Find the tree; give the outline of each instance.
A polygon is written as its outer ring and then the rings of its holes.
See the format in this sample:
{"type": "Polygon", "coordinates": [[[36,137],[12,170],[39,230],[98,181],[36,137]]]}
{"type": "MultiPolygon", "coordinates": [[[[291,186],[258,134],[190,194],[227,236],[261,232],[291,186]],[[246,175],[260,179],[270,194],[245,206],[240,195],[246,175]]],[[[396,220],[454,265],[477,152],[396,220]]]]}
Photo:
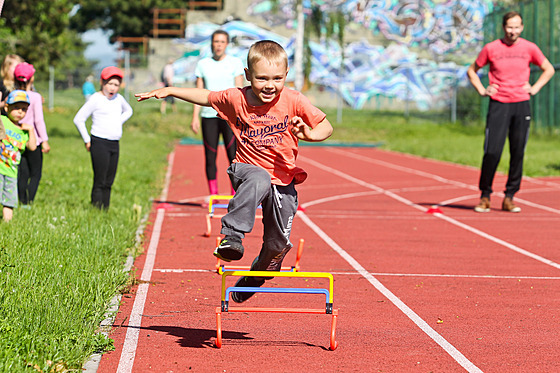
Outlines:
{"type": "Polygon", "coordinates": [[[56,65],[61,71],[77,64],[88,65],[83,55],[86,45],[82,42],[79,35],[74,31],[68,29],[71,11],[75,2],[71,0],[19,0],[6,2],[3,8],[0,23],[0,38],[3,42],[3,55],[14,53],[19,55],[34,65],[39,73],[45,73],[50,65],[56,65]]]}

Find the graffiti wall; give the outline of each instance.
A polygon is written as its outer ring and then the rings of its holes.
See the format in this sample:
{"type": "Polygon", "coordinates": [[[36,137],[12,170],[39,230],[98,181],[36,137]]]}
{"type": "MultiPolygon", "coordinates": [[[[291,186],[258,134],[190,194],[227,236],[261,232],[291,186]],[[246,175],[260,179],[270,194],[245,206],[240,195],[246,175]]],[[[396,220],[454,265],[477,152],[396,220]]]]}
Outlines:
{"type": "MultiPolygon", "coordinates": [[[[426,48],[436,55],[440,55],[452,52],[461,52],[476,46],[481,42],[483,35],[483,20],[485,15],[492,11],[493,5],[492,0],[303,0],[304,10],[309,13],[312,6],[317,7],[326,13],[336,8],[348,15],[348,21],[359,24],[374,34],[381,34],[387,39],[409,47],[419,47],[426,48]]],[[[271,0],[254,0],[248,11],[249,15],[261,17],[272,26],[285,25],[293,28],[294,12],[296,0],[277,0],[279,6],[275,9],[271,0]]]]}
{"type": "MultiPolygon", "coordinates": [[[[310,14],[312,5],[327,13],[338,9],[348,16],[348,20],[374,35],[382,36],[390,41],[389,46],[372,45],[365,39],[345,45],[343,52],[338,44],[327,40],[320,43],[311,43],[312,65],[309,81],[341,96],[347,104],[357,109],[362,108],[372,98],[381,96],[414,102],[419,109],[427,110],[448,106],[454,86],[467,84],[465,76],[467,67],[476,57],[473,51],[480,47],[483,35],[483,19],[492,9],[492,0],[303,0],[304,13],[310,14]],[[463,65],[445,61],[452,53],[454,61],[465,61],[463,65]],[[420,58],[417,51],[429,57],[420,58]],[[342,64],[342,51],[345,57],[342,64]]],[[[272,39],[285,47],[293,66],[293,60],[295,36],[287,38],[245,22],[233,21],[220,26],[209,23],[189,24],[184,42],[191,51],[174,63],[178,82],[195,81],[194,68],[198,59],[210,55],[210,34],[220,27],[229,32],[232,38],[229,53],[245,60],[249,46],[257,40],[272,39]]],[[[295,0],[276,0],[276,8],[271,0],[254,0],[248,8],[247,15],[262,18],[271,26],[283,26],[295,30],[295,0]]],[[[288,81],[293,81],[293,68],[288,77],[288,81]]]]}
{"type": "MultiPolygon", "coordinates": [[[[341,47],[335,42],[311,43],[312,59],[312,68],[309,78],[311,82],[340,95],[349,106],[360,110],[370,99],[379,96],[391,97],[414,102],[418,108],[423,110],[437,108],[448,105],[452,88],[458,80],[466,82],[465,75],[467,66],[457,65],[453,63],[442,63],[421,59],[407,45],[394,43],[387,47],[373,45],[364,40],[344,46],[344,62],[341,69],[341,47]]],[[[176,42],[183,42],[190,51],[174,63],[175,74],[177,83],[196,81],[194,72],[197,61],[201,58],[211,55],[210,46],[211,33],[220,28],[230,33],[231,41],[228,52],[245,61],[249,47],[256,41],[264,39],[274,40],[283,46],[288,53],[290,66],[293,62],[295,37],[287,38],[245,22],[233,21],[222,25],[207,23],[192,24],[188,26],[185,39],[176,42]]],[[[288,76],[288,81],[293,81],[294,69],[292,68],[288,76]]]]}

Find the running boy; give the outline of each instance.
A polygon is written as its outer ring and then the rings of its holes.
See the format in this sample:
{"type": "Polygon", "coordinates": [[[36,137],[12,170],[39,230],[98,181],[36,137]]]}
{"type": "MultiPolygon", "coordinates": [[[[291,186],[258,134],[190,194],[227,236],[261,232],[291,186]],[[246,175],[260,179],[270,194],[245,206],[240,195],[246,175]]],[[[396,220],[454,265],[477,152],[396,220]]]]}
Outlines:
{"type": "MultiPolygon", "coordinates": [[[[227,120],[237,140],[236,158],[227,171],[236,192],[228,207],[228,212],[222,219],[222,232],[225,236],[213,254],[224,261],[240,260],[244,252],[242,241],[246,233],[252,232],[257,207],[262,203],[264,232],[262,248],[259,255],[253,262],[251,270],[278,271],[287,252],[291,249],[290,234],[298,203],[295,185],[303,182],[307,177],[306,171],[295,166],[298,150],[298,139],[309,141],[323,141],[332,134],[333,128],[322,111],[312,105],[306,97],[297,91],[284,87],[288,71],[288,61],[286,51],[276,42],[265,40],[252,45],[248,54],[245,75],[251,86],[240,88],[231,88],[223,91],[213,92],[200,88],[183,88],[169,87],[135,95],[140,101],[154,97],[159,99],[171,96],[199,105],[213,107],[223,119],[227,120]]],[[[266,278],[242,277],[237,281],[236,286],[250,287],[263,285],[266,278]]],[[[244,302],[255,293],[233,292],[232,298],[236,303],[244,302]]]]}
{"type": "Polygon", "coordinates": [[[36,139],[33,125],[27,124],[21,124],[20,122],[25,116],[30,104],[29,98],[26,92],[21,90],[14,90],[8,96],[5,105],[7,116],[0,116],[2,122],[6,131],[6,138],[2,140],[3,145],[0,157],[1,202],[3,206],[3,219],[7,221],[11,220],[13,216],[13,209],[17,204],[18,200],[17,185],[18,166],[21,159],[21,152],[27,147],[31,151],[36,150],[36,139]]]}

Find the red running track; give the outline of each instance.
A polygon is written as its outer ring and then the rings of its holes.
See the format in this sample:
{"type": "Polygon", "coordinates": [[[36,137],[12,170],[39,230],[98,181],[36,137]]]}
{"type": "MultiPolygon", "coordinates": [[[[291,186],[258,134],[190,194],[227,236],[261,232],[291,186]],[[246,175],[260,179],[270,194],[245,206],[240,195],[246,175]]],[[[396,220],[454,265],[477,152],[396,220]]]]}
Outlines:
{"type": "MultiPolygon", "coordinates": [[[[478,200],[478,169],[369,148],[302,147],[298,162],[311,176],[298,189],[300,204],[304,209],[293,222],[292,243],[306,239],[301,265],[303,271],[331,272],[334,276],[334,307],[339,309],[336,351],[329,351],[330,315],[223,313],[223,347],[212,347],[216,332],[215,308],[220,304],[221,277],[214,271],[215,236],[204,238],[206,210],[200,206],[207,192],[203,169],[203,149],[197,145],[177,146],[171,157],[168,186],[154,209],[146,233],[145,253],[134,262],[140,284],[124,295],[111,334],[117,350],[103,355],[98,372],[442,372],[560,372],[559,312],[560,308],[560,250],[558,230],[560,219],[560,178],[525,179],[515,202],[524,210],[519,214],[502,212],[500,193],[494,194],[491,213],[477,214],[472,209],[478,200]]],[[[317,308],[325,297],[296,294],[257,294],[243,305],[254,307],[283,306],[317,308]]],[[[261,224],[257,221],[254,232],[245,238],[246,256],[239,262],[248,266],[260,248],[261,224]]],[[[320,279],[275,278],[266,284],[277,287],[324,286],[320,279]]],[[[220,192],[230,191],[222,158],[220,192]]],[[[496,175],[495,190],[502,190],[506,176],[496,175]]],[[[293,264],[296,252],[292,249],[284,263],[293,264]]],[[[219,219],[212,222],[215,235],[219,232],[219,219]]]]}

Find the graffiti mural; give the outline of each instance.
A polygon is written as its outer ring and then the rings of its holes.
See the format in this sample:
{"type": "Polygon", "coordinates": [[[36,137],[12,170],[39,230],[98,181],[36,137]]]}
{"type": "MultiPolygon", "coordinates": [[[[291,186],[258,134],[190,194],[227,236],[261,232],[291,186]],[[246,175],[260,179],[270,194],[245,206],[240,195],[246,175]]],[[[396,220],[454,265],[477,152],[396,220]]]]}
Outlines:
{"type": "MultiPolygon", "coordinates": [[[[340,47],[336,42],[311,43],[311,59],[312,65],[309,81],[341,96],[349,106],[360,110],[373,97],[384,96],[414,102],[418,108],[424,110],[443,107],[449,104],[451,88],[459,81],[465,83],[466,66],[461,66],[454,63],[441,63],[420,59],[407,45],[394,43],[387,47],[373,45],[364,40],[346,45],[344,49],[344,62],[341,69],[342,55],[340,47]]],[[[245,61],[249,47],[256,41],[265,39],[274,40],[283,46],[288,53],[290,66],[293,66],[293,61],[295,37],[287,38],[245,22],[233,21],[220,26],[212,23],[204,23],[192,24],[188,26],[185,39],[176,41],[184,43],[190,51],[174,63],[176,83],[191,82],[196,81],[194,71],[198,59],[210,55],[210,39],[212,32],[219,28],[228,32],[231,37],[228,53],[238,57],[245,61]]],[[[294,69],[292,68],[288,76],[288,82],[293,81],[294,69]]]]}
{"type": "MultiPolygon", "coordinates": [[[[337,9],[348,15],[348,20],[361,25],[374,34],[382,34],[385,38],[410,47],[419,47],[426,48],[436,56],[477,46],[482,41],[483,23],[484,16],[493,10],[493,4],[491,0],[340,0],[304,0],[303,4],[305,10],[308,14],[312,5],[326,12],[337,9]]],[[[262,17],[272,26],[277,26],[283,24],[289,27],[293,27],[295,0],[279,0],[277,9],[273,9],[273,2],[269,0],[255,0],[247,11],[249,15],[262,17]]]]}

